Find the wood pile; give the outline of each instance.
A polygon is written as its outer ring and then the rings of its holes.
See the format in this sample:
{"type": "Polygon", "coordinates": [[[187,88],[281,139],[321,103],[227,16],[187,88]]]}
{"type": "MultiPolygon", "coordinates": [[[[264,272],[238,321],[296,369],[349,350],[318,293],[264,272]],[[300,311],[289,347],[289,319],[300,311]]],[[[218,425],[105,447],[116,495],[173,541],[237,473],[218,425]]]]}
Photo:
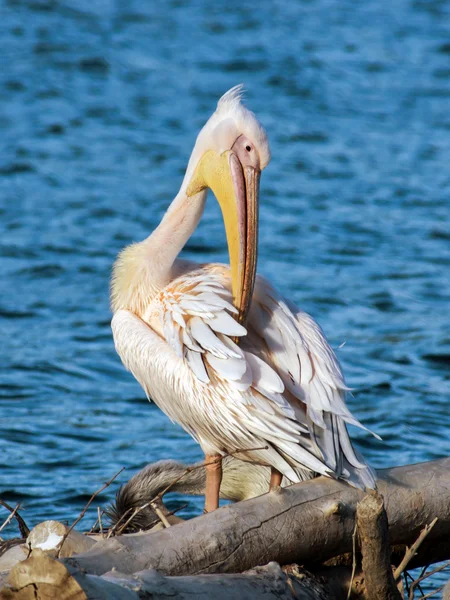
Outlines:
{"type": "Polygon", "coordinates": [[[309,600],[388,599],[421,598],[420,583],[431,574],[444,569],[444,565],[424,571],[419,579],[403,587],[405,571],[450,559],[450,458],[388,469],[379,472],[378,491],[366,494],[339,481],[321,477],[272,492],[247,501],[229,505],[186,522],[170,516],[158,497],[154,501],[162,520],[157,528],[135,534],[109,535],[106,529],[94,536],[84,535],[60,523],[48,521],[36,526],[21,543],[4,542],[0,548],[0,599],[5,600],[62,600],[162,598],[229,598],[250,599],[293,598],[309,600]]]}

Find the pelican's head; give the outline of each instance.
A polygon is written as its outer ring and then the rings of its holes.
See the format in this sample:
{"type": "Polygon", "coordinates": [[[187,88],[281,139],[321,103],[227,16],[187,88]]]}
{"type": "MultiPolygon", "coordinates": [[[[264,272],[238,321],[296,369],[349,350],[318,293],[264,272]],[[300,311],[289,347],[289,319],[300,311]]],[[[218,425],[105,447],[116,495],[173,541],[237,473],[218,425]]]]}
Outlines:
{"type": "Polygon", "coordinates": [[[260,173],[267,165],[270,159],[270,151],[266,133],[254,114],[241,103],[242,86],[236,86],[230,90],[219,100],[217,108],[199,134],[190,159],[184,182],[187,196],[191,197],[208,188],[212,190],[218,201],[222,211],[229,250],[234,301],[239,313],[239,321],[244,323],[250,306],[256,272],[258,229],[258,210],[260,173]]]}

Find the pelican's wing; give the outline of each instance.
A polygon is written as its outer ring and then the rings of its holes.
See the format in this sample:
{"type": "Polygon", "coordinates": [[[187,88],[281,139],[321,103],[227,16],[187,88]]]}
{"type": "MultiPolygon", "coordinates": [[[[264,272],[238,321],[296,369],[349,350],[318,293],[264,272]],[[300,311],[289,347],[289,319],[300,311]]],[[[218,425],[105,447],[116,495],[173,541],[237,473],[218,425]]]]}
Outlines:
{"type": "Polygon", "coordinates": [[[212,368],[227,380],[236,381],[241,379],[246,367],[240,350],[230,339],[245,335],[247,331],[231,316],[236,312],[230,294],[219,281],[212,277],[199,276],[194,272],[176,279],[160,292],[143,315],[143,320],[162,336],[181,358],[185,359],[193,372],[200,381],[208,383],[210,379],[208,366],[212,368]]]}
{"type": "Polygon", "coordinates": [[[267,280],[259,276],[256,282],[249,322],[249,343],[266,348],[266,357],[283,381],[291,404],[296,411],[298,419],[307,424],[311,437],[326,465],[337,475],[360,487],[375,487],[375,475],[358,452],[353,448],[347,432],[346,423],[367,429],[355,419],[346,405],[345,400],[347,390],[339,363],[322,330],[312,317],[281,298],[267,280]]]}
{"type": "MultiPolygon", "coordinates": [[[[242,348],[232,340],[246,335],[246,329],[232,317],[237,312],[232,303],[232,297],[222,277],[207,270],[201,270],[179,277],[158,293],[142,316],[142,326],[146,325],[152,333],[168,344],[177,357],[196,379],[196,391],[199,382],[205,386],[200,393],[211,398],[213,403],[211,409],[214,414],[210,422],[219,420],[222,408],[219,404],[226,406],[227,436],[222,447],[241,448],[243,439],[248,449],[269,444],[268,454],[251,452],[253,459],[267,463],[269,453],[269,462],[294,482],[309,477],[301,467],[323,474],[330,474],[330,470],[314,450],[307,427],[298,420],[294,410],[283,394],[285,388],[282,380],[273,368],[252,349],[242,348]]],[[[117,348],[123,359],[123,343],[116,318],[113,328],[117,348]]],[[[145,379],[141,365],[127,365],[145,388],[145,379]]],[[[208,435],[197,429],[197,440],[208,435]]],[[[160,406],[170,416],[170,410],[159,401],[160,406]]],[[[173,418],[181,424],[181,418],[173,418]]],[[[204,422],[209,417],[205,413],[204,422]]]]}

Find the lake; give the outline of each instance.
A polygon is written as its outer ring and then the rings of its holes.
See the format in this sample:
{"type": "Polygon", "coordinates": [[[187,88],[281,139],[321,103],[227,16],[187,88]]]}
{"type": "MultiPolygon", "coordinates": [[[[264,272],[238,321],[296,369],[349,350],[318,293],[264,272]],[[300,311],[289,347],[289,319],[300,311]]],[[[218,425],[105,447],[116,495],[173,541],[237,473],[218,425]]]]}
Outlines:
{"type": "MultiPolygon", "coordinates": [[[[30,526],[46,518],[74,521],[92,493],[124,465],[120,483],[148,462],[164,458],[192,461],[202,458],[197,444],[146,400],[138,384],[122,366],[112,344],[108,291],[111,266],[121,247],[145,237],[154,229],[179,187],[195,137],[224,91],[242,81],[248,90],[246,102],[267,128],[274,158],[261,179],[261,219],[259,269],[287,296],[318,319],[341,360],[352,394],[348,402],[356,417],[383,437],[382,443],[359,431],[353,431],[356,444],[375,468],[429,460],[450,454],[449,214],[450,172],[450,2],[414,0],[391,3],[319,0],[298,2],[228,2],[227,7],[204,0],[153,2],[93,0],[5,0],[0,9],[2,64],[0,71],[0,328],[2,333],[0,387],[0,497],[13,504],[20,502],[30,526]]],[[[228,261],[220,209],[210,195],[204,218],[183,255],[199,261],[228,261]]],[[[200,513],[204,499],[190,499],[182,514],[187,517],[200,513]]],[[[113,486],[99,497],[104,504],[117,488],[113,486]]],[[[172,507],[186,501],[175,495],[172,507]]]]}

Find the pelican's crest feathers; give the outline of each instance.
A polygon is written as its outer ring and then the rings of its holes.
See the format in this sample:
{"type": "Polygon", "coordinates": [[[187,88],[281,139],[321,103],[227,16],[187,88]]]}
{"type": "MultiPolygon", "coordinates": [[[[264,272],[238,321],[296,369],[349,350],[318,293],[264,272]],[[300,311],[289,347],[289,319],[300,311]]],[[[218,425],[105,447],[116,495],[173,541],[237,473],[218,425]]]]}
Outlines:
{"type": "Polygon", "coordinates": [[[217,106],[217,113],[219,114],[223,111],[227,112],[231,109],[242,103],[242,99],[246,91],[242,83],[235,86],[223,94],[223,95],[219,100],[217,106]]]}

